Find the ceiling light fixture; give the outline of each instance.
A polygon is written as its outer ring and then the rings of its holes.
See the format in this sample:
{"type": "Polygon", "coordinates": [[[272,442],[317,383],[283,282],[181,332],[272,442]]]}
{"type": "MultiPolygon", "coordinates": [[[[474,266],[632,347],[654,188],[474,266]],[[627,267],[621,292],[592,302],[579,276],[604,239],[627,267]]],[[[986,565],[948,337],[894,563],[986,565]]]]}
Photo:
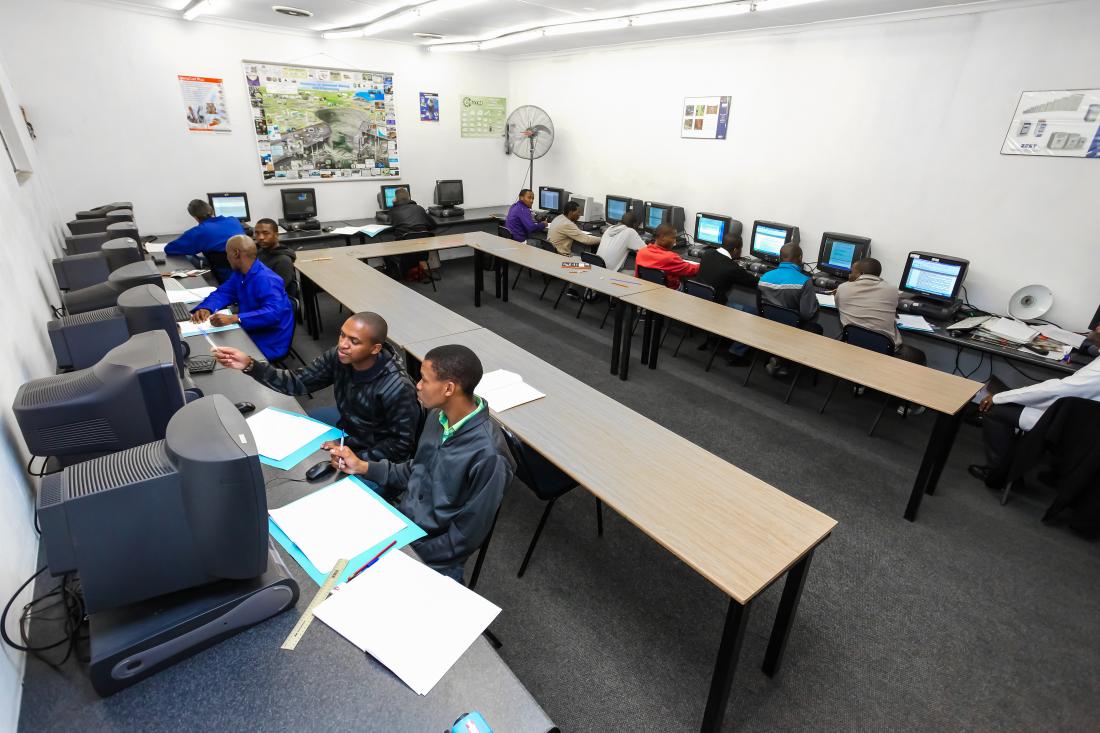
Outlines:
{"type": "Polygon", "coordinates": [[[443,53],[475,52],[480,50],[480,44],[476,42],[462,43],[447,44],[431,45],[427,47],[428,51],[434,54],[443,53]]]}
{"type": "Polygon", "coordinates": [[[183,12],[183,19],[189,21],[193,20],[197,17],[214,11],[214,4],[213,0],[198,0],[183,12]]]}
{"type": "Polygon", "coordinates": [[[412,35],[417,38],[428,40],[439,40],[443,39],[443,35],[437,33],[423,32],[414,32],[412,35]]]}
{"type": "Polygon", "coordinates": [[[538,28],[502,36],[480,42],[480,46],[481,50],[490,50],[496,48],[530,41],[544,37],[545,33],[543,28],[538,28]]]}
{"type": "Polygon", "coordinates": [[[293,17],[301,17],[305,18],[312,17],[313,15],[312,11],[294,7],[281,5],[272,5],[272,10],[277,13],[293,17]]]}
{"type": "Polygon", "coordinates": [[[362,33],[368,36],[395,29],[405,27],[417,21],[440,13],[463,8],[477,4],[485,0],[431,0],[427,2],[423,2],[362,26],[362,33]]]}
{"type": "Polygon", "coordinates": [[[670,10],[634,16],[630,18],[632,26],[645,27],[680,22],[736,16],[751,13],[752,5],[739,3],[670,10]]]}
{"type": "Polygon", "coordinates": [[[588,21],[559,25],[548,26],[543,29],[546,36],[551,37],[626,28],[630,25],[630,17],[621,17],[600,20],[588,21]]]}

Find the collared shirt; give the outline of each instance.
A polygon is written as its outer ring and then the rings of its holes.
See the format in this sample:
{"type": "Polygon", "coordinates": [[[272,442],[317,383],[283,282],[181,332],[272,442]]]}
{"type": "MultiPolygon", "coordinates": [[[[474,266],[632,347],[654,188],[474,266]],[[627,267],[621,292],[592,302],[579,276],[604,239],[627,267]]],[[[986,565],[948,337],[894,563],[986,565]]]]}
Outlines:
{"type": "Polygon", "coordinates": [[[1097,358],[1071,375],[1061,379],[1052,379],[1039,383],[995,394],[992,400],[994,404],[1017,404],[1023,406],[1018,423],[1022,430],[1031,430],[1036,424],[1046,410],[1062,397],[1077,397],[1100,401],[1100,358],[1097,358]]]}
{"type": "Polygon", "coordinates": [[[545,230],[547,225],[543,222],[535,222],[529,207],[521,201],[516,201],[510,206],[504,225],[512,234],[513,239],[522,242],[529,238],[532,233],[545,230]]]}
{"type": "Polygon", "coordinates": [[[900,346],[903,342],[896,326],[896,311],[898,303],[898,289],[887,283],[880,277],[863,273],[857,280],[843,283],[836,289],[836,303],[841,324],[845,326],[853,325],[887,335],[891,338],[896,346],[900,346]]]}
{"type": "Polygon", "coordinates": [[[599,237],[592,236],[582,231],[577,224],[561,213],[553,220],[548,229],[548,240],[559,254],[567,257],[572,256],[572,248],[573,242],[584,245],[598,245],[601,241],[599,237]]]}
{"type": "Polygon", "coordinates": [[[238,316],[240,324],[267,359],[278,359],[286,355],[290,347],[294,331],[294,310],[281,278],[256,259],[245,274],[236,272],[190,312],[205,309],[214,312],[235,303],[239,306],[238,316]]]}
{"type": "Polygon", "coordinates": [[[453,427],[449,425],[448,419],[443,410],[439,410],[439,422],[442,427],[441,444],[445,442],[456,433],[473,417],[484,409],[484,401],[479,397],[475,396],[476,408],[461,419],[457,421],[453,427]]]}

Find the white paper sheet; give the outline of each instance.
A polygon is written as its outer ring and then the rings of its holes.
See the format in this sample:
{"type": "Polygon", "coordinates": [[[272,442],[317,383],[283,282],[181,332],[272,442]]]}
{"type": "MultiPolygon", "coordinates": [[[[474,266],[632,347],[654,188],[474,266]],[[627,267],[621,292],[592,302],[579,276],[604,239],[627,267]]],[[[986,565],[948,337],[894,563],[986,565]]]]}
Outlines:
{"type": "Polygon", "coordinates": [[[345,226],[343,227],[334,228],[331,233],[336,234],[348,236],[353,235],[359,233],[359,228],[352,226],[345,226]]]}
{"type": "Polygon", "coordinates": [[[1069,346],[1072,348],[1078,348],[1084,341],[1086,337],[1080,334],[1074,333],[1050,324],[1045,324],[1038,326],[1039,333],[1048,338],[1069,346]]]}
{"type": "Polygon", "coordinates": [[[385,230],[392,228],[388,225],[382,225],[375,224],[371,225],[366,225],[357,230],[368,236],[373,237],[385,230]]]}
{"type": "Polygon", "coordinates": [[[317,569],[329,570],[340,558],[353,558],[402,530],[406,525],[376,498],[349,479],[345,478],[281,508],[268,511],[270,516],[283,531],[303,552],[317,569]]]}
{"type": "Polygon", "coordinates": [[[932,332],[935,330],[923,316],[908,314],[898,314],[896,322],[899,328],[908,330],[932,332]]]}
{"type": "Polygon", "coordinates": [[[1037,331],[1026,324],[1012,319],[1004,318],[996,318],[982,324],[981,329],[1006,340],[1019,344],[1028,343],[1037,335],[1037,331]]]}
{"type": "Polygon", "coordinates": [[[144,245],[147,252],[151,254],[163,254],[166,246],[167,242],[162,243],[160,242],[148,242],[144,245]]]}
{"type": "Polygon", "coordinates": [[[545,395],[531,386],[525,383],[520,375],[506,370],[496,370],[484,375],[475,390],[475,394],[483,398],[494,412],[502,412],[506,410],[541,398],[545,395]]]}
{"type": "Polygon", "coordinates": [[[442,575],[401,552],[391,552],[316,608],[316,617],[390,669],[418,694],[425,695],[431,690],[501,611],[498,607],[453,580],[442,575]]]}
{"type": "Polygon", "coordinates": [[[836,304],[835,295],[824,293],[816,293],[816,297],[820,306],[832,308],[836,308],[836,304]]]}
{"type": "MultiPolygon", "coordinates": [[[[178,323],[182,337],[188,337],[198,335],[204,333],[211,333],[239,328],[239,323],[236,323],[224,326],[216,326],[212,325],[209,318],[204,321],[199,323],[194,323],[190,321],[183,321],[178,323]]],[[[228,314],[229,309],[224,309],[218,312],[228,314]]],[[[276,460],[282,460],[277,458],[276,460]]]]}
{"type": "Polygon", "coordinates": [[[198,302],[204,299],[197,295],[192,291],[185,288],[179,289],[166,289],[167,296],[170,303],[177,303],[175,302],[186,303],[198,302]]]}
{"type": "Polygon", "coordinates": [[[287,413],[269,408],[265,408],[245,420],[253,434],[259,453],[275,461],[280,461],[317,438],[332,427],[298,415],[287,413]]]}

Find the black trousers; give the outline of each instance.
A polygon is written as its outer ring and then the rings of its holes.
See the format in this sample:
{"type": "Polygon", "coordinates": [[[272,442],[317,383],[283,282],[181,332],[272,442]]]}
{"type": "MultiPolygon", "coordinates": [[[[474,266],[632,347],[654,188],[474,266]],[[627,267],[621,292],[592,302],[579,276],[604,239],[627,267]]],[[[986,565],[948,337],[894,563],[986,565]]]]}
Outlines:
{"type": "Polygon", "coordinates": [[[1017,433],[1019,419],[1023,409],[1022,405],[1006,403],[993,405],[990,410],[983,415],[982,423],[983,429],[983,439],[986,455],[986,464],[991,470],[986,484],[992,488],[1002,488],[1011,465],[1013,449],[1018,438],[1017,433]]]}
{"type": "Polygon", "coordinates": [[[906,344],[902,344],[896,348],[894,354],[895,357],[906,361],[920,365],[926,365],[927,361],[925,353],[919,349],[906,344]]]}

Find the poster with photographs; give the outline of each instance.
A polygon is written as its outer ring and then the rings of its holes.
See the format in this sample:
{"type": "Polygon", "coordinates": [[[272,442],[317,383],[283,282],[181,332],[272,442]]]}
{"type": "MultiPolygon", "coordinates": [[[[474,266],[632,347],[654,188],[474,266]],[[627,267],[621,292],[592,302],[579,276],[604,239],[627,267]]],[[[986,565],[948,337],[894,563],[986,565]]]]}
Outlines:
{"type": "Polygon", "coordinates": [[[460,130],[460,137],[465,138],[502,138],[505,132],[506,110],[506,98],[475,96],[466,96],[461,97],[460,130]]]}
{"type": "Polygon", "coordinates": [[[185,110],[184,114],[189,132],[203,132],[226,133],[231,131],[225,100],[223,79],[217,78],[178,75],[185,110]]]}
{"type": "Polygon", "coordinates": [[[729,119],[731,96],[716,96],[714,97],[694,97],[684,98],[681,131],[681,138],[708,139],[726,139],[729,119]]]}
{"type": "Polygon", "coordinates": [[[1100,158],[1100,89],[1023,92],[1001,149],[1001,154],[1061,157],[1100,158]]]}
{"type": "Polygon", "coordinates": [[[398,140],[394,100],[393,73],[387,72],[291,65],[244,60],[243,68],[249,96],[260,170],[265,184],[360,180],[400,177],[398,140]]]}
{"type": "Polygon", "coordinates": [[[423,122],[439,122],[439,99],[437,93],[423,92],[419,92],[419,104],[420,120],[423,122]]]}

